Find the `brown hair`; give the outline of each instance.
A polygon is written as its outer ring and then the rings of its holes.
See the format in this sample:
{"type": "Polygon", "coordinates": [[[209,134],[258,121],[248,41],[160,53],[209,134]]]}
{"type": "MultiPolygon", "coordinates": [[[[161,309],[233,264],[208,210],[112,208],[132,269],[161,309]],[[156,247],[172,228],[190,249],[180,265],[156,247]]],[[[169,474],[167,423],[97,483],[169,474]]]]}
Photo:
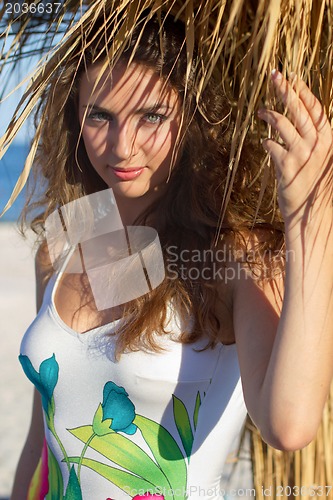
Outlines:
{"type": "MultiPolygon", "coordinates": [[[[265,233],[265,244],[260,246],[258,256],[267,248],[280,250],[283,239],[281,220],[274,204],[275,194],[274,172],[266,166],[266,188],[262,188],[262,167],[263,153],[254,143],[244,145],[240,162],[233,178],[226,213],[221,221],[221,210],[230,181],[230,167],[229,163],[231,136],[233,128],[232,107],[212,75],[197,103],[196,72],[200,62],[194,51],[188,74],[189,63],[184,42],[184,25],[169,15],[161,22],[155,17],[147,19],[143,15],[121,56],[121,61],[134,61],[153,69],[181,94],[184,101],[184,120],[181,153],[172,171],[166,192],[137,222],[152,225],[157,229],[165,258],[166,276],[162,284],[150,293],[125,305],[124,311],[125,321],[118,332],[118,352],[143,346],[152,349],[158,349],[156,334],[165,334],[168,304],[172,303],[183,318],[192,318],[180,337],[182,342],[193,342],[204,334],[209,347],[222,339],[216,308],[219,300],[214,276],[204,278],[201,271],[208,263],[199,258],[192,262],[183,262],[184,251],[202,255],[221,249],[223,236],[233,234],[234,249],[244,249],[242,258],[247,259],[245,247],[242,243],[243,234],[260,229],[265,233]],[[197,270],[194,277],[190,272],[194,265],[197,270]]],[[[81,137],[77,110],[78,88],[81,75],[90,64],[108,59],[112,46],[114,25],[102,29],[103,22],[98,19],[88,34],[82,30],[76,57],[71,57],[59,66],[40,102],[36,115],[36,125],[42,112],[46,118],[34,166],[37,177],[45,179],[46,188],[36,203],[28,203],[22,216],[23,223],[29,211],[43,206],[43,210],[31,223],[32,228],[43,237],[45,221],[48,215],[61,206],[82,196],[107,188],[90,163],[81,137]]],[[[228,260],[228,256],[219,263],[222,272],[228,260]]]]}

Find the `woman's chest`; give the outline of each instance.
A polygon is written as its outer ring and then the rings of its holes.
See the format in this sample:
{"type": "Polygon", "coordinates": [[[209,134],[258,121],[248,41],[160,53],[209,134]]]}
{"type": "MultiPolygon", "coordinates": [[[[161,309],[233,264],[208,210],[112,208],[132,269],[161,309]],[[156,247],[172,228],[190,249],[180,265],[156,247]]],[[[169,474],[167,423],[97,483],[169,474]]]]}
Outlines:
{"type": "MultiPolygon", "coordinates": [[[[78,333],[84,333],[117,320],[122,317],[124,308],[122,305],[100,311],[97,309],[89,282],[88,277],[84,274],[73,274],[63,275],[58,284],[54,298],[54,306],[59,316],[66,325],[78,333]]],[[[235,343],[232,314],[232,296],[229,287],[225,286],[222,288],[220,287],[218,299],[215,305],[214,312],[218,321],[218,326],[219,330],[218,335],[219,341],[227,345],[235,343]]]]}
{"type": "MultiPolygon", "coordinates": [[[[25,334],[21,347],[21,354],[26,358],[26,366],[30,367],[32,378],[37,377],[37,385],[43,384],[47,387],[53,387],[57,414],[66,416],[66,420],[72,421],[73,408],[93,416],[94,412],[105,396],[106,388],[112,386],[122,388],[140,412],[145,408],[150,408],[153,414],[163,411],[172,401],[172,394],[188,403],[194,412],[197,393],[204,395],[208,389],[214,376],[222,354],[225,347],[220,344],[213,349],[204,349],[207,340],[203,339],[193,344],[182,344],[166,336],[158,340],[162,351],[156,352],[143,349],[139,351],[123,353],[118,360],[115,356],[115,346],[117,338],[116,323],[80,334],[66,327],[52,309],[44,309],[25,334]]],[[[178,334],[178,325],[170,321],[170,328],[178,334]]]]}

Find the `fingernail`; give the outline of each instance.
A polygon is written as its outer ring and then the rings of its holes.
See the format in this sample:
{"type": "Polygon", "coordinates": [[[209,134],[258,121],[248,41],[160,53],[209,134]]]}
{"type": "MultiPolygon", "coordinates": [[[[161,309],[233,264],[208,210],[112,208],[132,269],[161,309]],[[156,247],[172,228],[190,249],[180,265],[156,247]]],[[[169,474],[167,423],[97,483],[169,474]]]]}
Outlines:
{"type": "Polygon", "coordinates": [[[277,69],[273,69],[271,72],[271,76],[273,80],[278,80],[282,79],[282,75],[277,69]]]}
{"type": "Polygon", "coordinates": [[[289,73],[289,80],[292,84],[293,83],[295,82],[297,78],[297,74],[296,73],[292,71],[292,72],[289,73]]]}

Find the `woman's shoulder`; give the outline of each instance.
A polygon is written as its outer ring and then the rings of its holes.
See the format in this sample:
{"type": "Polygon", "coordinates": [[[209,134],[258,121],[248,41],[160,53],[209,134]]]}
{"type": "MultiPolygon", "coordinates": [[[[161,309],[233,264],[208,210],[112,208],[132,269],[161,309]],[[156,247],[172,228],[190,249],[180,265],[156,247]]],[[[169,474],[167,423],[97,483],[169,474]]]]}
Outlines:
{"type": "Polygon", "coordinates": [[[268,229],[262,228],[255,228],[236,231],[231,231],[223,235],[217,246],[222,256],[219,260],[219,278],[216,282],[219,295],[233,310],[234,298],[239,287],[242,286],[244,281],[254,281],[260,287],[270,284],[277,279],[283,278],[285,263],[283,234],[275,235],[268,229]]]}
{"type": "Polygon", "coordinates": [[[235,325],[237,318],[243,315],[244,307],[251,303],[253,312],[260,301],[267,302],[273,305],[275,311],[280,312],[280,302],[283,286],[284,264],[283,247],[281,243],[275,244],[268,229],[256,229],[231,232],[223,236],[217,244],[223,258],[223,263],[220,267],[221,272],[216,283],[219,301],[216,310],[216,314],[223,328],[221,328],[220,337],[222,342],[227,344],[236,342],[235,325]]]}
{"type": "Polygon", "coordinates": [[[251,229],[246,228],[235,231],[231,231],[224,235],[220,238],[219,246],[223,251],[226,257],[225,262],[227,266],[241,266],[260,270],[260,268],[275,267],[279,264],[280,270],[282,265],[284,253],[284,235],[282,231],[271,228],[259,227],[255,227],[251,229]]]}

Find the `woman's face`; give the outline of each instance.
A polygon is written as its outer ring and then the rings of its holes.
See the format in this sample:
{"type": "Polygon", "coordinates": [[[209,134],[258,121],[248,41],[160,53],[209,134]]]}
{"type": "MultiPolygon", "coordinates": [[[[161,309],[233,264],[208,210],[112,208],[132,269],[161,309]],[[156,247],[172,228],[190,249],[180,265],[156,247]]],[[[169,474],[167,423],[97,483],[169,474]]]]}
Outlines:
{"type": "Polygon", "coordinates": [[[159,195],[165,186],[171,164],[180,122],[181,104],[176,91],[167,86],[153,71],[141,65],[133,64],[127,67],[119,62],[112,71],[107,70],[96,86],[97,79],[101,72],[101,65],[91,65],[81,79],[79,90],[79,116],[85,147],[92,166],[109,187],[113,189],[117,201],[126,198],[143,198],[151,201],[159,195]]]}

